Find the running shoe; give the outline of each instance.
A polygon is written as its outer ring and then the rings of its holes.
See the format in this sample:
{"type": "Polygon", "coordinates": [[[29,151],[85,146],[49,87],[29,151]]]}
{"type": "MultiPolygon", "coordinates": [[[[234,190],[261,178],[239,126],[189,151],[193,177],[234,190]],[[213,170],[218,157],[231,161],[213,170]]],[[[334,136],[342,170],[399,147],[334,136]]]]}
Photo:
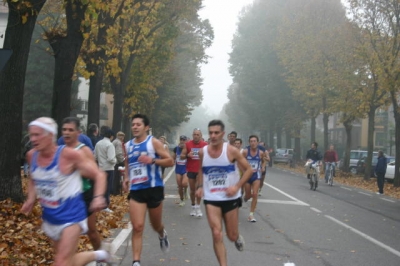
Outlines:
{"type": "Polygon", "coordinates": [[[233,243],[235,243],[235,247],[236,247],[238,251],[243,251],[244,249],[245,242],[243,236],[241,235],[239,235],[238,239],[233,243]]]}
{"type": "Polygon", "coordinates": [[[200,208],[200,207],[199,205],[197,209],[196,207],[196,216],[200,218],[201,217],[203,216],[202,212],[200,208]]]}
{"type": "MultiPolygon", "coordinates": [[[[107,242],[102,242],[101,246],[103,250],[107,252],[108,256],[108,258],[104,260],[98,261],[97,263],[105,263],[105,264],[110,266],[114,266],[118,264],[117,259],[113,254],[112,256],[112,247],[111,243],[107,242]]],[[[99,264],[101,265],[103,264],[99,264]]]]}
{"type": "Polygon", "coordinates": [[[195,216],[197,212],[196,213],[196,209],[195,206],[192,206],[192,209],[190,213],[190,216],[195,216]]]}
{"type": "Polygon", "coordinates": [[[248,220],[250,222],[256,222],[256,220],[253,215],[249,215],[248,220]]]}
{"type": "Polygon", "coordinates": [[[141,262],[136,262],[131,265],[133,266],[141,266],[140,263],[141,262]]]}
{"type": "Polygon", "coordinates": [[[180,208],[181,207],[185,206],[185,201],[181,200],[179,204],[180,208]]]}
{"type": "Polygon", "coordinates": [[[165,253],[169,252],[169,247],[170,245],[168,239],[166,230],[164,230],[164,237],[160,238],[159,236],[160,244],[160,246],[161,250],[165,253]]]}
{"type": "Polygon", "coordinates": [[[262,195],[261,190],[262,189],[259,189],[258,196],[261,196],[262,195]]]}

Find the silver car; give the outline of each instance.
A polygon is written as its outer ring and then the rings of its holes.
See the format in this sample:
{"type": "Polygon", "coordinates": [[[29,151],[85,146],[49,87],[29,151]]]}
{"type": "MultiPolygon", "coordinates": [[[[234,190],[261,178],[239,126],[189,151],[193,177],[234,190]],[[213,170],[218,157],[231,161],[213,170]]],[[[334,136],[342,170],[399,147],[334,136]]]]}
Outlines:
{"type": "Polygon", "coordinates": [[[276,163],[285,163],[289,164],[292,161],[294,152],[293,149],[279,148],[276,151],[275,155],[273,159],[273,162],[276,163]]]}

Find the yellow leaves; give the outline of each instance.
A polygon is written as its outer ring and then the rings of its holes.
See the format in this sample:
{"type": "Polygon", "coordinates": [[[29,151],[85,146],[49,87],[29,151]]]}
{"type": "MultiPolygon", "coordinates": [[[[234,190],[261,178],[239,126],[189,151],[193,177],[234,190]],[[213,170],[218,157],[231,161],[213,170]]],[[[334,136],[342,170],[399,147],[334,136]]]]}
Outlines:
{"type": "Polygon", "coordinates": [[[29,14],[27,12],[26,14],[21,16],[21,20],[22,24],[25,24],[27,22],[29,14]]]}

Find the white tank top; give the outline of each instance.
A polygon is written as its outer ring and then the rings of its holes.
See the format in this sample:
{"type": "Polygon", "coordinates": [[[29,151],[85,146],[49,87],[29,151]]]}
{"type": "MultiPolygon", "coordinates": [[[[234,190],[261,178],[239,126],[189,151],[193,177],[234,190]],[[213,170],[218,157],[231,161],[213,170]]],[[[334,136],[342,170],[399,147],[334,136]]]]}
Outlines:
{"type": "Polygon", "coordinates": [[[224,201],[238,199],[241,195],[240,188],[235,196],[229,197],[225,194],[228,187],[232,186],[239,182],[240,177],[238,169],[235,164],[229,161],[227,153],[228,143],[223,143],[223,147],[221,155],[217,158],[212,158],[209,156],[207,146],[203,147],[203,162],[202,166],[203,176],[203,183],[204,199],[211,201],[224,201]]]}

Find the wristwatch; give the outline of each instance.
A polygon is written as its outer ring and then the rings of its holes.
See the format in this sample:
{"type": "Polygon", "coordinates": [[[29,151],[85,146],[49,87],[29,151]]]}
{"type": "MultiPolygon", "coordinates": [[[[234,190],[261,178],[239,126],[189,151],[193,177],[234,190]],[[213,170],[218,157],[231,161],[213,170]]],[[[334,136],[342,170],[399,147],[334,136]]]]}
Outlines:
{"type": "Polygon", "coordinates": [[[152,160],[152,164],[155,164],[156,160],[154,157],[152,160]]]}

